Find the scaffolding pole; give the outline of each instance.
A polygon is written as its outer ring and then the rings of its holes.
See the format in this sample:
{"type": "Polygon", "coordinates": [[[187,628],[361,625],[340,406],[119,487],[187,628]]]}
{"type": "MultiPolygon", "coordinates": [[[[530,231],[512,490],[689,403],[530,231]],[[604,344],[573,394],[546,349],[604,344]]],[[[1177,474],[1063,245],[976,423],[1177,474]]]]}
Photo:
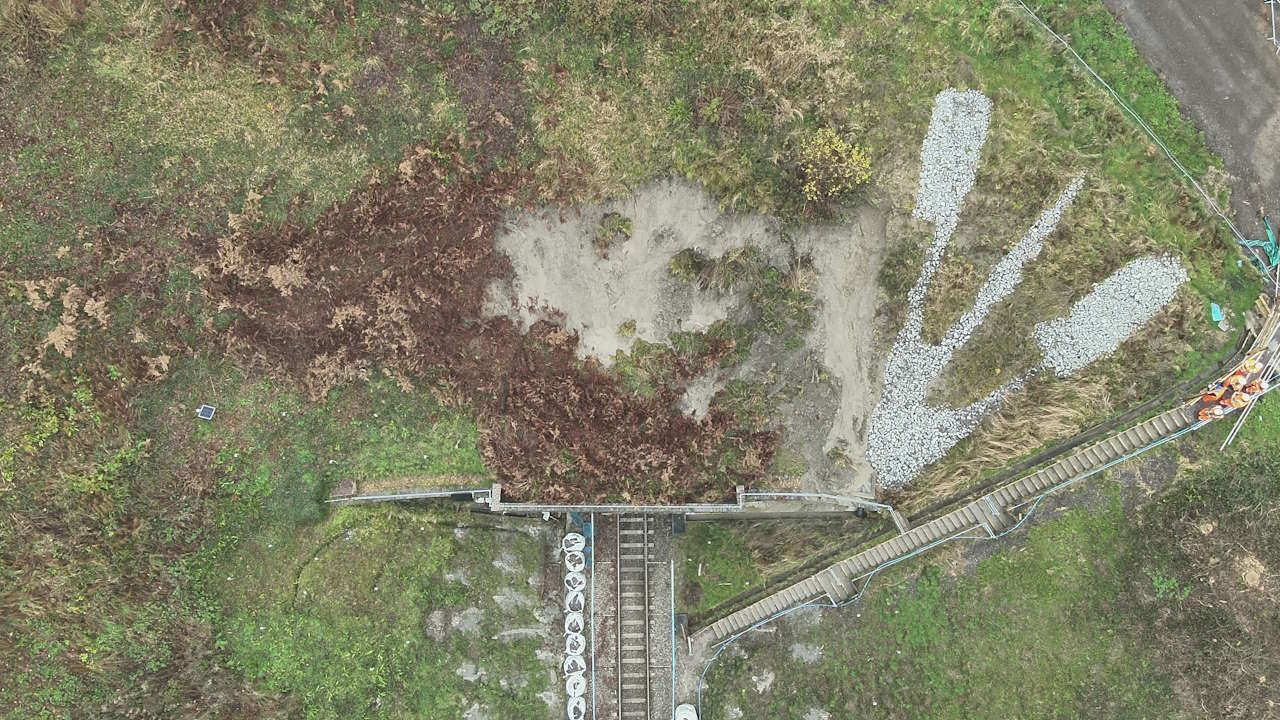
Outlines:
{"type": "Polygon", "coordinates": [[[1280,56],[1280,36],[1277,35],[1276,5],[1279,0],[1264,0],[1269,7],[1272,29],[1272,33],[1270,39],[1276,49],[1276,53],[1280,56]]]}

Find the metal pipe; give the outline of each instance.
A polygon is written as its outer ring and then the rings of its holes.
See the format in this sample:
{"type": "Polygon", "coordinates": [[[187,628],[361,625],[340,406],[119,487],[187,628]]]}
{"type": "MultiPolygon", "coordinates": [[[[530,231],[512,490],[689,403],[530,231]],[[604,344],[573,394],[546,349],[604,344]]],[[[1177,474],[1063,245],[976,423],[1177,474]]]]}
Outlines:
{"type": "Polygon", "coordinates": [[[674,586],[674,560],[670,560],[669,563],[670,612],[671,624],[671,669],[672,673],[671,684],[671,698],[672,716],[674,719],[676,704],[676,656],[675,633],[675,608],[674,603],[675,599],[674,586]]]}
{"type": "Polygon", "coordinates": [[[590,667],[591,677],[591,697],[592,711],[591,716],[592,720],[596,720],[597,715],[596,704],[596,669],[595,665],[596,657],[594,610],[595,579],[596,571],[596,547],[595,543],[597,527],[595,513],[591,513],[591,532],[587,539],[591,550],[590,557],[591,586],[589,615],[590,619],[591,651],[590,667]]]}
{"type": "Polygon", "coordinates": [[[743,498],[756,497],[763,498],[786,499],[791,498],[827,500],[841,504],[850,504],[882,511],[891,512],[893,508],[889,505],[861,498],[823,493],[773,492],[756,491],[758,492],[743,492],[743,498]]]}
{"type": "Polygon", "coordinates": [[[622,611],[623,601],[621,587],[622,561],[621,548],[621,524],[622,514],[613,515],[615,538],[615,561],[614,566],[616,585],[616,600],[615,609],[617,636],[615,653],[616,657],[616,706],[621,717],[623,702],[622,684],[623,666],[623,643],[622,638],[623,618],[622,611]]]}
{"type": "Polygon", "coordinates": [[[352,503],[436,498],[447,498],[455,495],[470,494],[474,500],[486,497],[491,491],[487,489],[460,489],[456,490],[427,491],[403,493],[394,493],[333,498],[326,499],[325,503],[352,503]]]}
{"type": "Polygon", "coordinates": [[[1276,10],[1275,11],[1276,0],[1265,0],[1270,7],[1271,20],[1273,32],[1271,37],[1273,44],[1276,48],[1276,53],[1280,56],[1280,39],[1277,35],[1276,10]]]}

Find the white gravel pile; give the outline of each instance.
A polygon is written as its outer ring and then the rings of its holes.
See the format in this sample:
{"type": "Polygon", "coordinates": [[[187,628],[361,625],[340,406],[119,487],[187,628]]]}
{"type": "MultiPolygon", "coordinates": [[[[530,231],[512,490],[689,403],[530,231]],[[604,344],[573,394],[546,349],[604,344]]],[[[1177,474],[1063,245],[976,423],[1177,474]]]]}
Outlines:
{"type": "Polygon", "coordinates": [[[915,217],[935,223],[935,234],[916,283],[908,295],[907,318],[885,365],[884,394],[872,414],[867,437],[867,459],[878,474],[880,484],[890,489],[903,486],[972,432],[984,415],[1002,401],[1006,393],[1021,385],[1025,378],[1015,378],[988,396],[962,409],[927,405],[927,389],[986,318],[992,306],[1008,297],[1021,282],[1023,265],[1035,258],[1084,183],[1077,177],[1042,214],[1010,252],[992,270],[971,307],[946,334],[941,345],[929,345],[922,340],[923,314],[929,285],[938,268],[957,225],[964,198],[972,188],[980,153],[989,127],[991,102],[978,92],[947,89],[937,95],[931,123],[922,147],[922,166],[915,217]]]}
{"type": "Polygon", "coordinates": [[[993,306],[1008,297],[1022,281],[1022,268],[1038,256],[1048,235],[1055,229],[1064,211],[1071,205],[1083,184],[1083,178],[1077,176],[1060,195],[1055,205],[1045,210],[1024,236],[992,270],[988,279],[978,292],[973,306],[949,330],[942,343],[949,348],[960,348],[982,323],[993,306]]]}
{"type": "Polygon", "coordinates": [[[914,217],[950,228],[955,227],[963,200],[973,187],[980,154],[988,132],[992,106],[990,100],[979,92],[945,89],[936,96],[930,125],[922,146],[921,157],[922,163],[914,217]]]}
{"type": "Polygon", "coordinates": [[[925,296],[929,283],[939,267],[949,240],[957,225],[962,202],[973,186],[980,154],[989,128],[992,103],[980,92],[945,89],[936,96],[932,119],[921,150],[922,163],[914,216],[935,224],[934,239],[924,259],[920,275],[908,298],[909,307],[922,309],[920,313],[910,312],[904,334],[909,331],[918,336],[921,330],[925,296]]]}
{"type": "MultiPolygon", "coordinates": [[[[1078,176],[1041,215],[1009,253],[996,264],[971,306],[935,346],[922,340],[924,306],[929,287],[955,231],[965,196],[971,191],[990,120],[991,102],[979,93],[949,90],[939,93],[921,153],[922,161],[915,217],[934,223],[934,236],[918,278],[908,297],[907,318],[885,363],[883,395],[872,414],[868,430],[866,456],[884,488],[902,487],[971,433],[984,416],[1031,375],[1014,378],[981,400],[960,409],[926,404],[928,389],[986,318],[993,306],[1009,297],[1022,281],[1024,265],[1035,259],[1084,184],[1078,176]]],[[[1174,257],[1147,257],[1134,261],[1097,285],[1063,317],[1037,325],[1034,333],[1045,355],[1042,367],[1052,369],[1059,377],[1071,374],[1113,351],[1168,303],[1188,276],[1174,257]]]]}
{"type": "Polygon", "coordinates": [[[1035,336],[1044,354],[1044,367],[1052,369],[1058,377],[1068,376],[1117,349],[1120,344],[1153,318],[1155,314],[1173,299],[1181,285],[1189,279],[1179,259],[1171,256],[1147,256],[1133,261],[1093,287],[1091,292],[1073,305],[1069,314],[1037,325],[1035,336]]]}

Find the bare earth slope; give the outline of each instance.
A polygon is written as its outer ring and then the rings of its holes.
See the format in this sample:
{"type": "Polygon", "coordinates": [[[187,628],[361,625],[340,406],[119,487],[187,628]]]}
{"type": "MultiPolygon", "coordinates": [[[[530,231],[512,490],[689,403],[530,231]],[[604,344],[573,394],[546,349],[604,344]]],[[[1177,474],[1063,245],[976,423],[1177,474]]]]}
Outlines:
{"type": "Polygon", "coordinates": [[[1232,207],[1243,232],[1259,236],[1258,210],[1280,211],[1280,179],[1277,169],[1280,156],[1280,61],[1270,40],[1270,18],[1265,3],[1236,0],[1104,0],[1132,37],[1137,48],[1170,88],[1184,110],[1206,134],[1209,146],[1223,157],[1227,170],[1239,180],[1233,184],[1232,207]]]}

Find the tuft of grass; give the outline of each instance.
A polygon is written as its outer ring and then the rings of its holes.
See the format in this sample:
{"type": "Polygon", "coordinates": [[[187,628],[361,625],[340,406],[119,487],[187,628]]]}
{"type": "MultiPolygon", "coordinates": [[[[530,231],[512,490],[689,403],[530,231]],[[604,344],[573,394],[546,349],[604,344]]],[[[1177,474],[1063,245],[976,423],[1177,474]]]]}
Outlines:
{"type": "Polygon", "coordinates": [[[82,4],[73,0],[0,0],[0,61],[21,64],[68,32],[80,18],[82,4]]]}
{"type": "Polygon", "coordinates": [[[602,257],[606,257],[610,248],[631,238],[632,232],[632,219],[615,212],[605,214],[597,226],[593,238],[593,244],[596,250],[602,257]]]}

